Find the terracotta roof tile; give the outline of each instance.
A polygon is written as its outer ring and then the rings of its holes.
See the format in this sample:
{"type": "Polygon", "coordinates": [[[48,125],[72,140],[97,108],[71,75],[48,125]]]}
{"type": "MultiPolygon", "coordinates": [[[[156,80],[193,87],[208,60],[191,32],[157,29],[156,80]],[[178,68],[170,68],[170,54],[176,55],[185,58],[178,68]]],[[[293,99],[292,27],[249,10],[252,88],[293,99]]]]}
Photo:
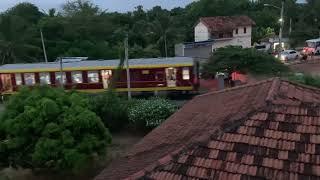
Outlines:
{"type": "Polygon", "coordinates": [[[215,159],[218,157],[219,151],[220,150],[211,150],[210,153],[209,157],[215,159]]]}
{"type": "Polygon", "coordinates": [[[200,22],[201,22],[206,25],[210,32],[233,31],[232,30],[240,26],[249,26],[255,25],[255,22],[252,20],[247,16],[217,16],[215,17],[206,17],[200,18],[200,22]]]}
{"type": "Polygon", "coordinates": [[[320,135],[311,135],[310,138],[310,142],[316,144],[320,144],[320,135]]]}
{"type": "Polygon", "coordinates": [[[206,94],[194,98],[162,125],[148,135],[129,152],[127,156],[120,159],[118,163],[114,163],[97,177],[96,180],[113,179],[194,179],[313,179],[320,179],[320,90],[277,79],[273,79],[254,84],[206,94]],[[220,106],[225,102],[227,106],[220,106]]]}

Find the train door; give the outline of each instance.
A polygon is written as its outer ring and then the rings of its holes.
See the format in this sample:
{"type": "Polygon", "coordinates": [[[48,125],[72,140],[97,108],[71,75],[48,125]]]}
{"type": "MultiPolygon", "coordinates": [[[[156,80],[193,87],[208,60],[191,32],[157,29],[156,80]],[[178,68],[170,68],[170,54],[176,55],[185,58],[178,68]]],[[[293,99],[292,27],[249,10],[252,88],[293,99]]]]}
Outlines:
{"type": "Polygon", "coordinates": [[[5,92],[9,92],[13,91],[13,87],[12,83],[11,76],[10,74],[1,74],[0,78],[2,83],[2,90],[5,92]]]}
{"type": "Polygon", "coordinates": [[[101,70],[101,73],[103,84],[104,89],[108,89],[110,86],[112,74],[112,70],[101,70]]]}
{"type": "Polygon", "coordinates": [[[176,76],[177,72],[177,69],[175,68],[166,68],[166,73],[167,87],[176,87],[176,80],[177,74],[176,76]]]}

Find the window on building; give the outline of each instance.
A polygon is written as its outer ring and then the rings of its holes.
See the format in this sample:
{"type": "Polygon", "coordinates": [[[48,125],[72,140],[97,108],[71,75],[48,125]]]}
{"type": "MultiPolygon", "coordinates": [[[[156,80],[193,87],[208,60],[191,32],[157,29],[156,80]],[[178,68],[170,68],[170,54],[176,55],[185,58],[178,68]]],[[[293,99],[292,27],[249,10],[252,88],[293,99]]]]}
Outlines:
{"type": "Polygon", "coordinates": [[[22,85],[22,75],[20,73],[18,73],[16,74],[15,75],[16,84],[17,86],[22,85]]]}
{"type": "Polygon", "coordinates": [[[50,74],[45,72],[41,73],[39,73],[40,80],[40,84],[44,85],[51,84],[50,78],[50,74]]]}
{"type": "Polygon", "coordinates": [[[73,83],[83,83],[83,81],[82,72],[80,71],[74,71],[76,72],[71,72],[72,80],[73,83]]]}
{"type": "Polygon", "coordinates": [[[64,72],[63,71],[61,75],[61,72],[55,72],[55,78],[56,84],[65,84],[66,82],[66,73],[64,72]]]}
{"type": "Polygon", "coordinates": [[[183,78],[183,80],[189,80],[190,78],[190,71],[188,67],[184,67],[186,68],[183,68],[182,74],[183,78]]]}
{"type": "Polygon", "coordinates": [[[33,73],[25,73],[24,76],[25,81],[25,85],[34,85],[35,83],[35,74],[33,73]]]}
{"type": "Polygon", "coordinates": [[[244,28],[244,34],[248,33],[247,32],[247,30],[245,26],[244,28]]]}
{"type": "Polygon", "coordinates": [[[235,34],[238,34],[238,27],[235,31],[235,34]]]}
{"type": "Polygon", "coordinates": [[[219,35],[219,38],[223,38],[223,33],[219,33],[218,37],[219,35]]]}
{"type": "Polygon", "coordinates": [[[91,83],[98,83],[99,81],[99,75],[98,71],[88,71],[88,82],[91,83]]]}

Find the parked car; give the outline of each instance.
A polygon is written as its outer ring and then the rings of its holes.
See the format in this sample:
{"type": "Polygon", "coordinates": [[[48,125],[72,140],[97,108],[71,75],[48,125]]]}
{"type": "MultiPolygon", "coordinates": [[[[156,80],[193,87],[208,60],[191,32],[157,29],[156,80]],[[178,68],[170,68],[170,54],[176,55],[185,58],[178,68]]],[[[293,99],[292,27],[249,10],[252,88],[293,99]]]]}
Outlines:
{"type": "Polygon", "coordinates": [[[297,60],[301,58],[301,54],[297,51],[293,50],[285,50],[280,53],[280,58],[279,55],[276,55],[276,58],[278,58],[282,61],[286,62],[294,60],[297,60]]]}

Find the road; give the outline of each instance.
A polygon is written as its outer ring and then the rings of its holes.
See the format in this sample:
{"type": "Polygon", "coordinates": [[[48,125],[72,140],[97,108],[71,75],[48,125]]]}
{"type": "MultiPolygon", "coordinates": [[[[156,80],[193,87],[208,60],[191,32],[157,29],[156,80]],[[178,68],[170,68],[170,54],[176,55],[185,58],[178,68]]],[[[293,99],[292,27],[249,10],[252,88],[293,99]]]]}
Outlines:
{"type": "Polygon", "coordinates": [[[304,62],[296,63],[288,66],[293,70],[293,71],[298,72],[314,75],[320,75],[320,56],[316,56],[312,59],[309,58],[306,62],[304,62]]]}

